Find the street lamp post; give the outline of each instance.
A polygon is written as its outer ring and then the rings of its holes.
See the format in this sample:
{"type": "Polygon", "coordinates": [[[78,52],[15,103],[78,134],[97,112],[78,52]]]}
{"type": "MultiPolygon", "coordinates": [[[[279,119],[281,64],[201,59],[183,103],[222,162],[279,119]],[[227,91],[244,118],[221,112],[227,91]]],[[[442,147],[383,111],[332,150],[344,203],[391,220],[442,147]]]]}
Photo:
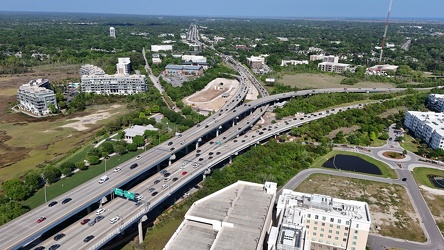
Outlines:
{"type": "Polygon", "coordinates": [[[47,197],[46,186],[46,182],[45,178],[43,174],[41,174],[41,177],[44,182],[44,193],[45,203],[47,203],[47,197]]]}
{"type": "Polygon", "coordinates": [[[105,166],[105,173],[107,170],[107,168],[106,164],[107,160],[105,156],[105,163],[104,168],[105,166]]]}

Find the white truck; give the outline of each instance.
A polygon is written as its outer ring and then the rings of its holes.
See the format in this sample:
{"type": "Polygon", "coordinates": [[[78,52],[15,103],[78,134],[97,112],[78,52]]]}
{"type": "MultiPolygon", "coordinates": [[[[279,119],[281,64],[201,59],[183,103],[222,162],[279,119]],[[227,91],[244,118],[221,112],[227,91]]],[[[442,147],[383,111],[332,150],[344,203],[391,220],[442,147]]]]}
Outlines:
{"type": "Polygon", "coordinates": [[[99,184],[101,184],[107,181],[109,178],[108,176],[102,176],[99,180],[99,184]]]}

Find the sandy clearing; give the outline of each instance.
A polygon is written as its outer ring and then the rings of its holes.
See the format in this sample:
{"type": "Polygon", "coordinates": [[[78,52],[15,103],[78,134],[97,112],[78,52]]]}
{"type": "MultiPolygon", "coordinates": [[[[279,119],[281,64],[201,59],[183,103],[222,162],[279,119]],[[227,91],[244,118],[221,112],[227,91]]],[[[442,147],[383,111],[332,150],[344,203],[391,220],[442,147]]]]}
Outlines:
{"type": "Polygon", "coordinates": [[[106,119],[110,117],[111,117],[112,113],[110,113],[110,111],[121,106],[122,105],[113,105],[109,108],[104,110],[100,110],[96,112],[98,113],[87,115],[82,117],[78,117],[71,119],[67,120],[70,121],[74,121],[74,122],[61,126],[62,127],[66,127],[75,129],[79,131],[83,131],[89,129],[88,125],[96,124],[98,121],[106,119]]]}

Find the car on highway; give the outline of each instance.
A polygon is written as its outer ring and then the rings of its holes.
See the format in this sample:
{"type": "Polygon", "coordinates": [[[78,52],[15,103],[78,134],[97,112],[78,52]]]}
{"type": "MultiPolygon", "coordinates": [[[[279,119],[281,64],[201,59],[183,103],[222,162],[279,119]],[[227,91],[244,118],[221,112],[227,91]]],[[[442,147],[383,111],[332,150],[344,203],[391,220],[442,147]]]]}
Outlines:
{"type": "Polygon", "coordinates": [[[143,156],[139,155],[135,158],[138,160],[142,158],[142,157],[143,156]]]}
{"type": "Polygon", "coordinates": [[[154,184],[156,184],[160,183],[160,180],[156,180],[155,179],[154,184]]]}
{"type": "Polygon", "coordinates": [[[182,177],[183,176],[187,174],[187,171],[183,171],[182,173],[182,177]]]}
{"type": "Polygon", "coordinates": [[[402,182],[403,180],[404,182],[408,179],[406,178],[402,178],[402,182]]]}
{"type": "Polygon", "coordinates": [[[158,172],[162,175],[163,175],[169,172],[165,169],[162,170],[158,172]]]}
{"type": "Polygon", "coordinates": [[[162,187],[164,189],[168,188],[170,186],[167,184],[163,184],[162,187]]]}
{"type": "Polygon", "coordinates": [[[134,197],[136,198],[135,199],[138,201],[142,200],[144,197],[143,195],[138,195],[134,197]]]}
{"type": "Polygon", "coordinates": [[[55,250],[61,247],[60,246],[59,244],[56,244],[52,245],[52,246],[47,249],[49,250],[55,250]]]}
{"type": "Polygon", "coordinates": [[[174,182],[178,180],[178,179],[179,178],[175,177],[171,180],[174,182]]]}
{"type": "Polygon", "coordinates": [[[171,175],[169,172],[168,172],[164,174],[164,177],[167,177],[171,175]]]}
{"type": "Polygon", "coordinates": [[[63,200],[62,203],[63,204],[65,204],[71,201],[73,199],[71,198],[67,198],[63,200]]]}
{"type": "Polygon", "coordinates": [[[141,205],[143,203],[139,201],[135,203],[135,207],[137,207],[141,205]]]}
{"type": "Polygon", "coordinates": [[[121,217],[115,216],[117,217],[112,217],[114,218],[110,219],[110,223],[113,224],[121,219],[119,218],[121,217]]]}
{"type": "Polygon", "coordinates": [[[96,211],[96,215],[99,215],[103,213],[104,211],[105,213],[105,209],[101,208],[97,210],[96,211]]]}
{"type": "Polygon", "coordinates": [[[83,241],[86,243],[93,239],[95,236],[91,235],[90,235],[86,237],[83,241]]]}
{"type": "Polygon", "coordinates": [[[95,222],[99,222],[100,221],[104,218],[106,217],[100,215],[98,216],[94,219],[95,222]]]}
{"type": "Polygon", "coordinates": [[[174,143],[172,142],[170,142],[169,141],[168,146],[170,146],[174,143]]]}
{"type": "Polygon", "coordinates": [[[34,248],[34,250],[43,250],[46,248],[44,246],[41,246],[34,248]]]}
{"type": "Polygon", "coordinates": [[[57,234],[56,237],[55,235],[53,239],[56,241],[57,241],[64,237],[66,235],[63,233],[59,233],[61,234],[57,234]]]}
{"type": "Polygon", "coordinates": [[[151,187],[153,188],[149,188],[148,191],[148,192],[152,193],[155,189],[156,188],[151,187]]]}
{"type": "Polygon", "coordinates": [[[114,170],[114,172],[118,172],[121,171],[121,167],[116,167],[114,170]]]}
{"type": "Polygon", "coordinates": [[[158,194],[157,190],[156,192],[154,192],[150,195],[154,196],[158,194]]]}
{"type": "Polygon", "coordinates": [[[46,221],[46,217],[42,216],[38,218],[37,223],[40,223],[44,221],[45,219],[46,221]]]}
{"type": "Polygon", "coordinates": [[[84,219],[79,223],[82,225],[86,224],[91,220],[88,218],[84,219]]]}
{"type": "Polygon", "coordinates": [[[49,206],[47,207],[52,207],[58,203],[57,201],[53,201],[47,205],[49,206]]]}
{"type": "Polygon", "coordinates": [[[164,182],[167,182],[171,179],[168,177],[166,178],[164,178],[164,182]]]}
{"type": "Polygon", "coordinates": [[[88,223],[88,226],[93,226],[96,222],[96,221],[94,218],[92,221],[91,219],[88,223]]]}
{"type": "Polygon", "coordinates": [[[130,169],[133,169],[137,167],[139,165],[137,163],[133,163],[130,167],[130,169]]]}

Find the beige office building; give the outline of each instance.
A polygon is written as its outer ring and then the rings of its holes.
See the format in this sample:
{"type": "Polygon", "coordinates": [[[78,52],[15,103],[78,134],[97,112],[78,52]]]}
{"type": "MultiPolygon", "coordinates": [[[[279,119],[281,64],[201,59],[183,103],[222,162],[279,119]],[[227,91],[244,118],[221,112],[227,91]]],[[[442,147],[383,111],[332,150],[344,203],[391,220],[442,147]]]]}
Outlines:
{"type": "Polygon", "coordinates": [[[284,189],[277,203],[277,226],[270,229],[268,244],[268,250],[364,250],[366,246],[371,222],[369,209],[367,203],[358,201],[339,199],[324,195],[302,193],[284,189]]]}

